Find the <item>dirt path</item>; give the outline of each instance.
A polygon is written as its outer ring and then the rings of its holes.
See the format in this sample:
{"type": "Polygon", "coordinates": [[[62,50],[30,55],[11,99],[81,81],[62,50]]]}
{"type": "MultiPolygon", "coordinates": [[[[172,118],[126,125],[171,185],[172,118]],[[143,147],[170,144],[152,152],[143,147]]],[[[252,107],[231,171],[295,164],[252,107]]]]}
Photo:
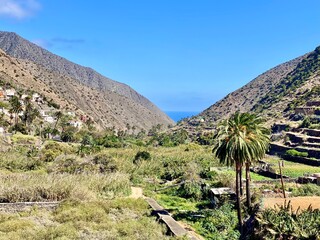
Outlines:
{"type": "Polygon", "coordinates": [[[144,198],[143,192],[142,188],[138,187],[131,187],[131,195],[128,197],[136,199],[139,198],[144,198]]]}
{"type": "Polygon", "coordinates": [[[185,223],[184,222],[178,221],[178,222],[183,228],[187,230],[188,234],[196,239],[201,240],[205,240],[205,238],[195,232],[195,231],[192,227],[185,223]]]}

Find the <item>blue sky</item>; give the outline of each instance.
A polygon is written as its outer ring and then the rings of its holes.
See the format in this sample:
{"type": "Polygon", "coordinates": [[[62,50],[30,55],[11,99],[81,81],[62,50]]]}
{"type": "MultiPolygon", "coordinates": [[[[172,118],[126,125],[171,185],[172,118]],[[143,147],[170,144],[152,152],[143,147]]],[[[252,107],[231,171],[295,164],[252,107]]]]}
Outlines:
{"type": "Polygon", "coordinates": [[[245,0],[241,1],[233,0],[95,0],[88,1],[62,0],[0,0],[0,30],[16,32],[23,37],[40,45],[52,52],[79,64],[91,67],[106,76],[129,85],[152,101],[164,111],[199,111],[203,110],[230,92],[235,90],[265,71],[279,64],[311,51],[320,44],[320,0],[314,0],[245,0]]]}

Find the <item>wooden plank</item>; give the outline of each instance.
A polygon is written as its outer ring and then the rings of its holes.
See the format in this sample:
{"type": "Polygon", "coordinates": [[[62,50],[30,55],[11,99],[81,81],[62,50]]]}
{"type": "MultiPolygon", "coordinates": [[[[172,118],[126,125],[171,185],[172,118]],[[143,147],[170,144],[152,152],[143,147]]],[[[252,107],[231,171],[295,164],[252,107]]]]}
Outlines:
{"type": "Polygon", "coordinates": [[[200,240],[194,236],[193,236],[176,221],[172,218],[167,210],[166,210],[155,201],[154,199],[150,198],[145,198],[147,202],[151,207],[153,209],[153,213],[158,216],[159,219],[165,223],[170,231],[173,235],[178,237],[185,236],[192,240],[200,240]]]}
{"type": "Polygon", "coordinates": [[[146,198],[146,200],[153,210],[157,211],[162,210],[164,210],[164,208],[157,203],[154,199],[150,198],[146,198]]]}
{"type": "Polygon", "coordinates": [[[160,219],[166,224],[172,233],[176,236],[185,236],[187,233],[188,232],[171,217],[172,216],[167,215],[163,215],[159,214],[160,219]]]}

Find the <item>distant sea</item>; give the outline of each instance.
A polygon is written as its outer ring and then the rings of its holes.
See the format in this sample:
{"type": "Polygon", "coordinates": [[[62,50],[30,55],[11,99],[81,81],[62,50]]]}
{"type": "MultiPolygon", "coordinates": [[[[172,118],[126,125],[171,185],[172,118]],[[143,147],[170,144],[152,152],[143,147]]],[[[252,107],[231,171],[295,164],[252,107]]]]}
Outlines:
{"type": "Polygon", "coordinates": [[[185,118],[189,117],[194,116],[200,113],[201,112],[192,112],[176,111],[166,111],[165,113],[172,119],[176,122],[184,118],[185,118]]]}

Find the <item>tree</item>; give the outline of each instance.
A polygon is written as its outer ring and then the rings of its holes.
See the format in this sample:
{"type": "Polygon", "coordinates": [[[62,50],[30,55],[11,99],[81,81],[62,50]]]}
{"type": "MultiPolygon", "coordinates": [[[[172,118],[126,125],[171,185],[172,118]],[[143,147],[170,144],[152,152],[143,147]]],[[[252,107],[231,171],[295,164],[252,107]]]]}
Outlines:
{"type": "MultiPolygon", "coordinates": [[[[242,232],[242,220],[240,194],[240,178],[243,164],[249,167],[251,163],[257,159],[260,159],[265,153],[268,147],[269,138],[267,129],[262,127],[262,119],[253,114],[237,112],[228,119],[224,121],[219,125],[217,133],[214,137],[215,141],[213,149],[214,155],[219,158],[221,163],[231,166],[231,165],[235,165],[236,175],[236,185],[237,207],[237,212],[240,232],[242,232]]],[[[247,205],[250,201],[249,179],[249,172],[248,170],[247,179],[247,205]]]]}
{"type": "Polygon", "coordinates": [[[58,122],[63,115],[64,114],[60,111],[58,111],[54,113],[55,118],[56,116],[56,121],[54,127],[55,130],[56,128],[56,127],[58,123],[58,122]]]}
{"type": "Polygon", "coordinates": [[[10,107],[10,113],[14,113],[15,115],[15,124],[19,123],[18,122],[18,114],[23,110],[22,105],[20,102],[19,98],[17,96],[13,96],[10,100],[11,109],[10,107]]]}
{"type": "Polygon", "coordinates": [[[23,120],[28,131],[29,131],[29,127],[32,123],[37,117],[40,117],[40,112],[35,108],[33,106],[31,102],[31,97],[29,96],[27,97],[26,97],[24,101],[25,103],[25,110],[23,114],[22,119],[23,120]]]}

